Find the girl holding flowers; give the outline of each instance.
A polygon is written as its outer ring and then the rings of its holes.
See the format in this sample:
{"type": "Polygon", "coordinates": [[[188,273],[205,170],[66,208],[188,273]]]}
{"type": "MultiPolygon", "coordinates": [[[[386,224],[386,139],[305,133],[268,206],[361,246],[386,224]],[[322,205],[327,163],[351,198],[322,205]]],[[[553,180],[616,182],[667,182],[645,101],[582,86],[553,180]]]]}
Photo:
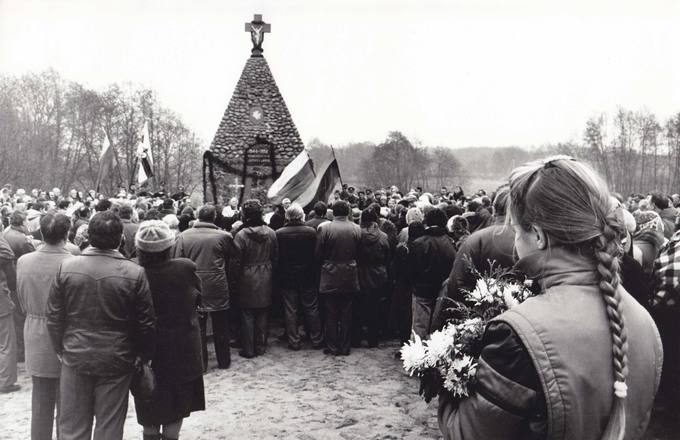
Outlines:
{"type": "Polygon", "coordinates": [[[541,293],[511,308],[490,322],[485,331],[476,370],[474,393],[461,400],[448,393],[441,393],[439,404],[440,427],[446,439],[469,440],[507,439],[590,440],[639,439],[645,432],[659,380],[663,355],[657,330],[649,314],[621,286],[619,273],[620,239],[622,232],[621,216],[610,209],[609,192],[600,177],[587,165],[567,157],[556,157],[551,160],[532,163],[514,170],[510,179],[510,223],[515,231],[515,248],[520,259],[516,267],[540,286],[541,293]]]}

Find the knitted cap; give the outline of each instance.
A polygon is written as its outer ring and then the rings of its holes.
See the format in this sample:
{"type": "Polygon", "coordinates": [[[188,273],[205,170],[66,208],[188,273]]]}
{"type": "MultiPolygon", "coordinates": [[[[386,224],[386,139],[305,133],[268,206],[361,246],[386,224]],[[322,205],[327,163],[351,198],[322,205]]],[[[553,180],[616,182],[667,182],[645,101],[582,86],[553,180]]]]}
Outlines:
{"type": "Polygon", "coordinates": [[[150,220],[148,221],[142,222],[135,236],[135,246],[141,251],[151,253],[156,253],[161,252],[171,247],[175,241],[175,237],[173,233],[165,222],[158,220],[150,220]]]}

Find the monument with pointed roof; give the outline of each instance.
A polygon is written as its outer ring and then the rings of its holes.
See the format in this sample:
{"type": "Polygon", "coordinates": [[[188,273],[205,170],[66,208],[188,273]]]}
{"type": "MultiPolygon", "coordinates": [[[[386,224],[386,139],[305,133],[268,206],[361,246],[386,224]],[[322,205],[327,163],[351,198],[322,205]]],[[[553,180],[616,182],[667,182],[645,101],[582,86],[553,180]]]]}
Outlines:
{"type": "Polygon", "coordinates": [[[262,45],[265,33],[270,33],[271,25],[263,21],[261,15],[255,15],[253,21],[245,24],[245,30],[250,33],[253,47],[209,149],[204,155],[203,176],[205,200],[217,203],[226,202],[232,197],[237,197],[240,203],[249,198],[258,198],[265,201],[267,189],[284,169],[304,148],[298,132],[263,54],[262,45]]]}

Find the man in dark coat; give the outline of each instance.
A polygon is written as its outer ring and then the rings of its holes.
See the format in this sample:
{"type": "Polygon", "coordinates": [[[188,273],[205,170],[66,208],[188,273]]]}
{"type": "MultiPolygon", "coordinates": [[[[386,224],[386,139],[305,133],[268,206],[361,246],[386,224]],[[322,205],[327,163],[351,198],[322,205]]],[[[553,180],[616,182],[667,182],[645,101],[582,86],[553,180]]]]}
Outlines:
{"type": "Polygon", "coordinates": [[[277,277],[284,302],[286,329],[288,341],[288,347],[293,350],[300,350],[300,339],[297,320],[298,302],[301,304],[310,338],[315,349],[321,347],[323,341],[318,306],[318,294],[316,290],[315,259],[316,233],[315,229],[303,223],[304,212],[299,204],[294,203],[286,211],[286,223],[283,228],[276,231],[279,253],[279,260],[277,277]]]}
{"type": "Polygon", "coordinates": [[[387,234],[380,230],[377,222],[378,218],[374,210],[365,208],[361,215],[361,240],[359,244],[358,257],[359,280],[361,292],[358,297],[354,299],[352,330],[352,346],[360,347],[363,336],[363,328],[366,327],[366,338],[369,347],[377,347],[378,343],[379,331],[385,325],[387,314],[380,310],[381,303],[387,294],[388,272],[388,266],[391,252],[387,234]]]}
{"type": "Polygon", "coordinates": [[[360,290],[359,284],[357,263],[359,243],[361,239],[361,229],[348,218],[350,211],[350,206],[345,200],[339,200],[333,204],[334,221],[321,224],[317,230],[317,243],[316,256],[321,265],[319,292],[323,298],[326,317],[325,333],[326,347],[323,353],[335,355],[349,355],[350,349],[350,341],[351,315],[353,298],[360,290]]]}
{"type": "Polygon", "coordinates": [[[207,369],[208,356],[207,345],[207,320],[209,315],[212,321],[213,336],[218,368],[223,369],[229,368],[231,361],[229,341],[229,330],[228,313],[230,306],[230,292],[227,273],[231,259],[236,255],[232,235],[218,228],[214,223],[216,216],[216,208],[212,205],[205,205],[198,210],[198,219],[192,227],[186,230],[179,235],[173,251],[174,258],[187,258],[193,261],[197,267],[197,272],[202,283],[202,305],[199,310],[202,314],[200,320],[203,360],[204,369],[207,369]]]}
{"type": "Polygon", "coordinates": [[[134,258],[136,255],[135,240],[135,235],[139,227],[138,223],[133,223],[131,219],[132,217],[133,211],[132,207],[128,205],[123,205],[119,211],[119,215],[123,224],[123,233],[124,241],[122,253],[128,258],[134,258]]]}
{"type": "Polygon", "coordinates": [[[673,235],[675,231],[675,224],[677,216],[677,211],[670,203],[669,198],[664,194],[659,192],[655,192],[651,194],[650,200],[653,206],[654,211],[658,213],[664,225],[663,235],[666,239],[670,239],[673,235]]]}
{"type": "Polygon", "coordinates": [[[316,230],[320,224],[330,221],[326,218],[327,210],[327,206],[323,201],[319,201],[315,203],[313,211],[313,218],[309,219],[305,224],[315,229],[316,230]]]}
{"type": "MultiPolygon", "coordinates": [[[[14,264],[22,256],[35,250],[31,237],[27,235],[28,232],[26,220],[27,218],[26,214],[20,211],[14,211],[10,218],[10,227],[4,232],[3,236],[9,245],[15,257],[14,264]]],[[[18,307],[14,308],[13,316],[15,326],[17,346],[17,354],[19,362],[23,362],[25,358],[24,338],[23,329],[26,316],[22,309],[18,307]]],[[[14,304],[18,304],[18,298],[14,289],[10,291],[11,298],[14,304]]]]}
{"type": "Polygon", "coordinates": [[[423,339],[429,334],[436,300],[442,284],[450,272],[456,256],[455,245],[446,233],[446,215],[443,210],[435,208],[427,211],[425,215],[425,223],[426,227],[424,235],[413,242],[408,258],[411,271],[410,277],[414,286],[413,307],[413,331],[423,339]]]}
{"type": "Polygon", "coordinates": [[[59,435],[61,440],[90,438],[94,417],[96,421],[94,439],[122,439],[130,386],[137,357],[144,361],[151,359],[155,345],[155,319],[149,287],[143,268],[128,260],[116,250],[120,244],[123,227],[117,215],[110,211],[95,214],[88,227],[90,246],[81,255],[64,260],[51,287],[47,307],[47,326],[56,354],[61,357],[59,435]]]}
{"type": "Polygon", "coordinates": [[[505,185],[497,190],[493,205],[494,217],[494,224],[473,233],[467,238],[458,250],[457,257],[450,272],[447,289],[449,298],[456,300],[462,300],[461,289],[471,290],[475,288],[476,280],[471,268],[482,274],[488,273],[491,269],[491,264],[495,268],[504,268],[511,269],[514,265],[514,229],[505,223],[505,219],[508,191],[509,186],[505,185]]]}
{"type": "Polygon", "coordinates": [[[264,223],[262,207],[259,201],[254,199],[245,202],[243,206],[243,214],[244,224],[234,239],[234,243],[236,250],[235,267],[236,281],[238,288],[238,301],[241,312],[241,339],[242,349],[239,354],[247,359],[266,352],[267,340],[268,312],[272,302],[273,277],[278,258],[278,245],[275,232],[264,223]]]}
{"type": "Polygon", "coordinates": [[[17,352],[16,329],[12,313],[16,305],[10,300],[10,292],[16,290],[16,275],[14,257],[13,252],[6,240],[0,236],[0,393],[6,393],[18,390],[21,387],[16,383],[17,379],[17,352]]]}

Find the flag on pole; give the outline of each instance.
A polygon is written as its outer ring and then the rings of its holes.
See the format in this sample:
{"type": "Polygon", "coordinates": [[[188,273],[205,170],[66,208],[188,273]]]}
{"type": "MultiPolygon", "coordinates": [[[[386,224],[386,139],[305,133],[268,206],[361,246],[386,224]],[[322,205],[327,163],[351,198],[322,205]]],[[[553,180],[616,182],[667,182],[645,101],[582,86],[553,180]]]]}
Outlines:
{"type": "Polygon", "coordinates": [[[316,159],[317,166],[317,173],[313,181],[299,197],[292,201],[300,204],[305,211],[310,211],[318,200],[327,203],[335,190],[342,187],[339,167],[332,148],[328,150],[323,152],[323,156],[316,159]]]}
{"type": "Polygon", "coordinates": [[[105,134],[105,137],[99,159],[99,167],[97,179],[96,184],[96,191],[99,192],[102,183],[108,176],[114,167],[115,157],[115,153],[109,139],[108,134],[105,134]]]}
{"type": "Polygon", "coordinates": [[[268,190],[267,196],[270,202],[275,205],[280,204],[284,198],[295,200],[313,183],[315,176],[312,162],[306,150],[304,150],[289,164],[288,164],[279,177],[268,190]]]}
{"type": "Polygon", "coordinates": [[[153,161],[151,151],[151,147],[148,128],[148,122],[145,121],[142,134],[142,138],[137,148],[137,155],[139,164],[137,180],[139,186],[141,185],[153,176],[153,161]]]}

